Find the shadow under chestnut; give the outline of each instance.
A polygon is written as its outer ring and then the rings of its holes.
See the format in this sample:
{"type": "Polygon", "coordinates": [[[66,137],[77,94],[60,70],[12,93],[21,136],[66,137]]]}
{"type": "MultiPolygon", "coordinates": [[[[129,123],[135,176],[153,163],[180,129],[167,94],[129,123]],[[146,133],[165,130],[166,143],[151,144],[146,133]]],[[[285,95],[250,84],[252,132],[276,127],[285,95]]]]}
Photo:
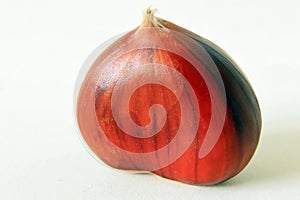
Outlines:
{"type": "Polygon", "coordinates": [[[279,127],[276,131],[274,128],[265,130],[262,131],[261,137],[260,141],[259,146],[254,156],[247,167],[238,175],[232,179],[219,185],[220,186],[242,185],[246,184],[261,183],[265,183],[271,181],[282,180],[286,178],[300,174],[300,126],[295,127],[291,126],[291,127],[285,130],[279,127]]]}

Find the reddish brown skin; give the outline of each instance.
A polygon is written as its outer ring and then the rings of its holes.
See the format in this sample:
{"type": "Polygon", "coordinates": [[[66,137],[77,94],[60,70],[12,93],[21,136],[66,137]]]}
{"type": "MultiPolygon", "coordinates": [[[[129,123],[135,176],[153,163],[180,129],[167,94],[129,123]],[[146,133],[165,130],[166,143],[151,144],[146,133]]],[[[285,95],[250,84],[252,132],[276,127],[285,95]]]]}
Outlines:
{"type": "MultiPolygon", "coordinates": [[[[111,107],[111,99],[112,91],[115,83],[108,78],[113,75],[117,79],[121,78],[124,70],[130,69],[130,62],[134,57],[134,65],[138,66],[146,63],[163,64],[175,69],[183,75],[189,82],[193,88],[196,95],[201,113],[199,123],[199,128],[196,136],[192,144],[176,161],[161,169],[152,172],[163,177],[191,184],[208,185],[219,183],[232,177],[241,171],[249,161],[253,154],[257,145],[258,135],[252,133],[252,129],[244,130],[242,136],[236,127],[236,123],[233,119],[231,109],[228,103],[225,123],[222,132],[216,144],[210,153],[205,157],[201,159],[198,156],[200,148],[207,131],[210,122],[211,114],[211,101],[207,86],[202,77],[188,61],[177,55],[163,50],[155,49],[143,49],[130,52],[119,57],[115,65],[111,68],[107,68],[101,73],[109,79],[94,78],[99,69],[103,67],[101,61],[110,54],[110,50],[105,51],[95,62],[88,73],[83,83],[78,97],[77,110],[77,117],[80,130],[85,141],[93,152],[104,162],[108,165],[118,169],[129,170],[139,170],[143,171],[139,164],[130,158],[111,150],[111,145],[105,141],[99,133],[99,126],[103,130],[107,138],[115,145],[130,152],[139,153],[153,152],[165,146],[173,139],[177,132],[180,121],[180,107],[175,95],[167,88],[163,86],[155,84],[148,84],[143,86],[134,92],[130,100],[129,111],[130,115],[136,124],[143,126],[147,125],[150,121],[149,114],[149,108],[154,104],[161,104],[166,110],[168,114],[166,123],[161,131],[157,134],[149,138],[136,138],[127,134],[120,130],[113,118],[111,107]]],[[[123,42],[121,40],[126,40],[126,36],[109,48],[113,49],[123,42]]],[[[120,106],[125,106],[122,101],[120,101],[120,106]]],[[[165,159],[168,159],[168,155],[165,155],[165,159]]]]}

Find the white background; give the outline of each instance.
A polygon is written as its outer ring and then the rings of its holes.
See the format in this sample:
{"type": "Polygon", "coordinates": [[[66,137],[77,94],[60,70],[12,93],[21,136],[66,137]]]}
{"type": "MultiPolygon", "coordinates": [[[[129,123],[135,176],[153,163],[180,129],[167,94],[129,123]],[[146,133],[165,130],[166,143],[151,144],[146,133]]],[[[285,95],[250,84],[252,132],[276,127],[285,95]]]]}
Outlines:
{"type": "Polygon", "coordinates": [[[182,1],[142,0],[123,1],[111,0],[107,1],[95,0],[78,1],[74,0],[10,0],[0,0],[0,7],[0,199],[75,199],[198,199],[300,199],[300,81],[299,77],[300,67],[300,0],[254,0],[198,1],[186,0],[182,1]],[[192,186],[162,179],[156,176],[131,174],[117,171],[99,164],[83,148],[76,134],[73,116],[73,90],[77,74],[86,57],[100,44],[115,35],[132,29],[139,25],[143,10],[150,5],[159,9],[158,15],[193,31],[211,40],[222,47],[236,60],[247,75],[257,94],[263,114],[263,130],[260,144],[255,156],[245,170],[236,177],[224,184],[210,187],[192,186]]]}

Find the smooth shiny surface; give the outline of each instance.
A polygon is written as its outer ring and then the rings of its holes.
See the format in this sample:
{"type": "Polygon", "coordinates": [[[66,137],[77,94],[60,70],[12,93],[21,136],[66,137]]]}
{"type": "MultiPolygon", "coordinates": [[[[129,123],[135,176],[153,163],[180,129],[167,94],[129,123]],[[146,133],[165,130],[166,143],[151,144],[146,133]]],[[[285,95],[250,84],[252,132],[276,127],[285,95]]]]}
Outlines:
{"type": "Polygon", "coordinates": [[[160,176],[175,180],[193,184],[202,184],[207,185],[219,183],[235,175],[244,168],[252,156],[258,143],[261,126],[261,118],[259,106],[255,95],[248,81],[234,62],[229,58],[225,52],[212,43],[167,21],[157,18],[150,17],[146,13],[142,26],[130,32],[115,42],[109,47],[96,59],[82,84],[77,103],[77,112],[78,122],[83,138],[94,154],[107,164],[118,169],[131,170],[151,171],[160,176]],[[224,120],[219,130],[214,127],[215,141],[205,154],[201,155],[201,149],[212,137],[209,132],[209,126],[219,120],[214,113],[220,116],[224,113],[224,120]],[[197,62],[192,64],[179,54],[168,51],[175,48],[199,62],[199,68],[203,71],[197,71],[197,62]],[[171,73],[171,69],[178,71],[188,82],[193,89],[181,88],[179,86],[185,84],[177,75],[171,73]],[[193,92],[198,102],[183,104],[182,97],[190,98],[193,92]],[[161,85],[168,79],[175,85],[172,90],[161,85]],[[162,78],[162,82],[153,82],[157,76],[162,78]],[[143,84],[138,82],[149,79],[149,84],[143,84]],[[112,101],[115,91],[120,91],[116,98],[112,101]],[[153,110],[152,106],[158,104],[162,106],[153,110]],[[199,114],[200,118],[194,118],[193,112],[199,114]],[[151,43],[153,47],[147,49],[147,43],[151,43]],[[226,104],[226,110],[221,109],[222,104],[226,104]],[[192,136],[193,130],[197,130],[197,135],[192,136]],[[174,95],[173,91],[179,91],[178,95],[174,95]],[[147,31],[152,25],[154,30],[147,31]],[[216,85],[211,91],[210,85],[216,85]],[[227,99],[222,99],[223,92],[227,99]],[[220,72],[221,81],[217,79],[220,72]],[[126,85],[118,89],[119,85],[126,85]],[[191,113],[184,114],[186,110],[191,113]],[[224,92],[221,91],[225,84],[224,92]],[[126,125],[127,129],[121,128],[126,125]],[[178,139],[176,134],[181,135],[178,139]],[[160,46],[167,50],[162,50],[160,46]]]}
{"type": "Polygon", "coordinates": [[[222,1],[185,1],[173,0],[171,7],[169,1],[155,0],[132,0],[130,4],[126,1],[115,0],[105,1],[94,0],[80,1],[60,0],[44,1],[1,1],[0,66],[0,158],[0,198],[10,200],[58,200],[62,199],[83,200],[97,200],[101,199],[120,200],[184,199],[197,200],[201,199],[222,200],[242,199],[247,200],[280,200],[284,199],[299,200],[300,192],[300,144],[300,103],[299,77],[300,71],[299,52],[300,41],[299,12],[300,0],[284,1],[238,1],[234,0],[222,1]],[[73,104],[73,91],[76,77],[87,55],[98,45],[112,36],[139,24],[143,9],[150,5],[159,9],[158,15],[183,25],[188,29],[207,37],[225,49],[243,69],[253,86],[260,102],[264,120],[263,131],[257,152],[247,167],[237,176],[223,184],[213,187],[193,186],[163,179],[150,175],[126,173],[101,165],[88,155],[78,139],[74,121],[73,104]],[[114,23],[107,23],[109,17],[114,23]]]}

